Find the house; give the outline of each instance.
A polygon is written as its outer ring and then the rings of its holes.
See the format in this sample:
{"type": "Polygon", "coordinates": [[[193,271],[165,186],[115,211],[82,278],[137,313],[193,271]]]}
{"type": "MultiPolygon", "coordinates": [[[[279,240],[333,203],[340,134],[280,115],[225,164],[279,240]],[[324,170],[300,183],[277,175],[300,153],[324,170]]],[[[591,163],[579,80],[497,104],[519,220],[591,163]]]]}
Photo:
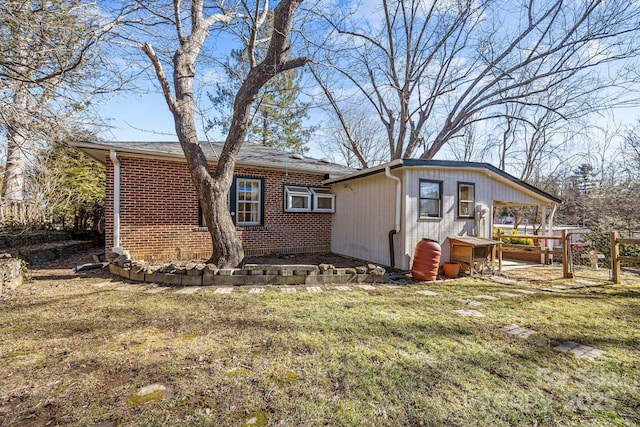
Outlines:
{"type": "MultiPolygon", "coordinates": [[[[70,144],[106,166],[106,192],[105,233],[107,253],[118,247],[127,250],[134,259],[160,260],[208,258],[211,254],[211,239],[200,211],[198,198],[190,177],[180,145],[176,142],[79,142],[70,144]]],[[[322,182],[328,178],[344,175],[354,170],[327,161],[312,159],[296,154],[289,154],[264,146],[246,143],[238,155],[229,203],[231,212],[246,255],[329,251],[331,243],[331,228],[336,198],[322,182]]],[[[213,170],[223,144],[203,142],[202,146],[213,170]]]]}
{"type": "Polygon", "coordinates": [[[505,206],[539,206],[543,220],[543,229],[551,230],[556,207],[561,200],[487,163],[431,160],[397,160],[371,168],[328,179],[323,182],[335,195],[336,211],[332,222],[331,245],[332,252],[409,270],[417,243],[424,238],[435,240],[442,246],[441,263],[450,260],[451,241],[464,241],[466,237],[474,237],[470,242],[491,245],[494,212],[505,206]]]}

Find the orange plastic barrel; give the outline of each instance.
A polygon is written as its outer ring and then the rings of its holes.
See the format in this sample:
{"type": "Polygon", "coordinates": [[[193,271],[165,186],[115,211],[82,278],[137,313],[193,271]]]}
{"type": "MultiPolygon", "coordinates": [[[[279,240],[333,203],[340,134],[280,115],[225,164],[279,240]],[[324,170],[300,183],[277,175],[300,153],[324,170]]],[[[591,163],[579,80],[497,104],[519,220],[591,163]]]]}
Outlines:
{"type": "Polygon", "coordinates": [[[425,281],[432,281],[436,279],[438,275],[439,266],[441,254],[441,247],[436,241],[428,239],[423,239],[416,245],[411,272],[414,279],[425,281]]]}

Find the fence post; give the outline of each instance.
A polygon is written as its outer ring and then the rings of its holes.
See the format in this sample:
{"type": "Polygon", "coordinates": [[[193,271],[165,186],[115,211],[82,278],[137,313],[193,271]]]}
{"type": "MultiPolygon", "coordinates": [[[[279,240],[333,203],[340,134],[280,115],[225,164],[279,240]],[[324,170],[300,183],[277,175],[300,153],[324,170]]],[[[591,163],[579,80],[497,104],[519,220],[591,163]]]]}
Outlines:
{"type": "Polygon", "coordinates": [[[612,268],[612,278],[614,284],[620,284],[620,274],[621,276],[620,261],[619,246],[617,232],[613,231],[611,234],[611,246],[612,268]]]}
{"type": "Polygon", "coordinates": [[[497,231],[497,239],[499,243],[498,246],[498,269],[500,275],[502,272],[503,257],[502,248],[502,241],[501,232],[499,228],[497,231]]]}
{"type": "Polygon", "coordinates": [[[569,247],[570,243],[568,241],[568,234],[566,229],[562,229],[562,240],[563,260],[562,265],[563,263],[563,277],[566,279],[573,278],[573,275],[569,271],[569,262],[570,264],[569,255],[569,247]]]}

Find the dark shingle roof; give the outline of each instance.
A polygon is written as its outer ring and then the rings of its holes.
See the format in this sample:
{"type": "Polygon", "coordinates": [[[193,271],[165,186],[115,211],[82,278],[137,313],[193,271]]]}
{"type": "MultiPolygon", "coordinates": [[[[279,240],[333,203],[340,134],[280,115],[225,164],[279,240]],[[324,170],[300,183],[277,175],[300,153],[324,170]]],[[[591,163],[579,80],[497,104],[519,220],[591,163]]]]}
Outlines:
{"type": "Polygon", "coordinates": [[[503,171],[488,163],[478,162],[471,162],[444,160],[399,159],[367,169],[357,171],[353,171],[349,174],[334,178],[324,181],[329,185],[356,179],[362,178],[380,173],[384,173],[385,168],[394,169],[408,167],[454,168],[477,169],[483,169],[507,180],[523,188],[547,199],[555,203],[562,203],[562,200],[504,171],[503,171]]]}
{"type": "MultiPolygon", "coordinates": [[[[243,144],[236,161],[238,165],[275,169],[288,170],[318,174],[327,174],[337,176],[348,174],[355,171],[348,167],[322,160],[306,157],[301,158],[297,155],[261,145],[247,142],[243,144]]],[[[70,143],[70,145],[86,153],[99,161],[104,162],[105,156],[98,153],[113,150],[120,152],[165,157],[184,158],[183,152],[178,142],[121,141],[116,142],[108,141],[100,141],[96,142],[90,142],[70,143]]],[[[201,142],[202,147],[208,159],[215,162],[222,151],[223,142],[201,142]]]]}

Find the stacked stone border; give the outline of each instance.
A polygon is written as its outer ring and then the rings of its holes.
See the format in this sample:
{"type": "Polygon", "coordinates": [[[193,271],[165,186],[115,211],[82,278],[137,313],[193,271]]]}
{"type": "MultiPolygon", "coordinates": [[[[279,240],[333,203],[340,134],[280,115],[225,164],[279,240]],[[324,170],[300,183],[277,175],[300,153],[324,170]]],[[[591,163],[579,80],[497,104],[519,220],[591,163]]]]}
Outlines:
{"type": "Polygon", "coordinates": [[[385,269],[373,264],[351,268],[337,268],[331,264],[309,265],[282,265],[246,264],[242,268],[228,269],[218,269],[215,265],[200,263],[189,263],[184,266],[179,266],[172,264],[167,264],[160,266],[152,266],[143,262],[131,261],[120,261],[109,264],[111,274],[136,282],[163,284],[177,286],[187,286],[246,285],[250,286],[261,285],[312,285],[323,284],[372,283],[385,281],[387,277],[385,269]]]}

